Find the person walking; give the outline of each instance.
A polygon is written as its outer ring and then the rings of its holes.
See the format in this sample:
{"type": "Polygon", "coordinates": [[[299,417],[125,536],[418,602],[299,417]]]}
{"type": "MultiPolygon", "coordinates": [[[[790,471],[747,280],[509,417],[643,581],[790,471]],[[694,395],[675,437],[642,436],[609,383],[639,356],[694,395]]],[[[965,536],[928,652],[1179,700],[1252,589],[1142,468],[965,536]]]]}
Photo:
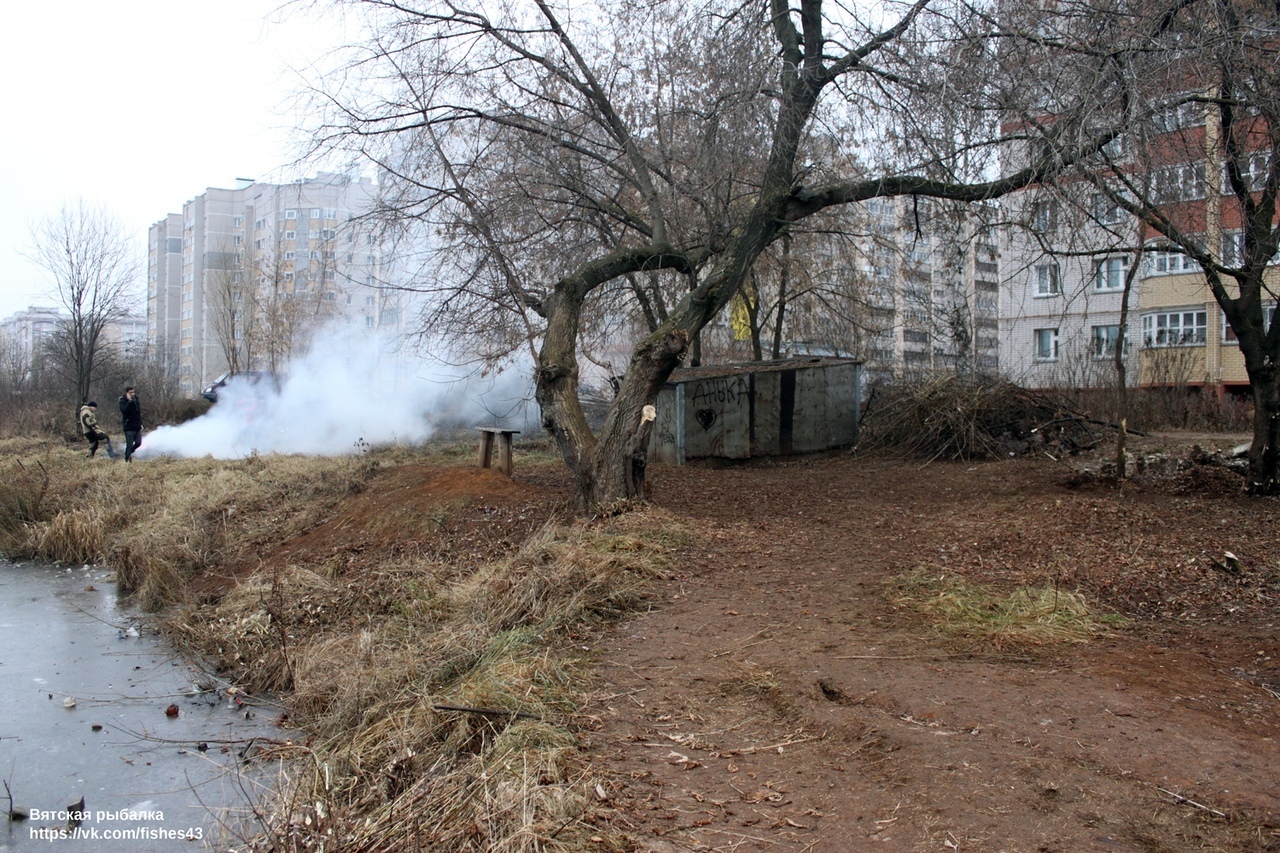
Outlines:
{"type": "Polygon", "coordinates": [[[96,417],[97,403],[94,401],[90,401],[80,408],[79,419],[80,426],[84,436],[90,443],[90,448],[87,457],[93,458],[100,444],[105,441],[108,457],[114,459],[117,455],[109,436],[99,428],[96,417]]]}
{"type": "Polygon", "coordinates": [[[124,395],[119,398],[119,407],[122,419],[122,425],[125,437],[125,447],[124,458],[126,462],[130,462],[133,454],[141,445],[142,418],[140,404],[134,386],[126,386],[124,395]]]}

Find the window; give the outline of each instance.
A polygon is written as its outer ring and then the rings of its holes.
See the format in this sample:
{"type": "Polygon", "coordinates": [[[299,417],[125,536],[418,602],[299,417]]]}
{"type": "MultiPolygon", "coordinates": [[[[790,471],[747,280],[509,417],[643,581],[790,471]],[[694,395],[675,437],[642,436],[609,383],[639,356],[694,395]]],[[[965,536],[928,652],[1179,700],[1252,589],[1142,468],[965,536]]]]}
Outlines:
{"type": "Polygon", "coordinates": [[[1123,289],[1129,265],[1128,257],[1112,257],[1096,261],[1094,265],[1094,289],[1098,291],[1111,291],[1123,289]]]}
{"type": "Polygon", "coordinates": [[[295,251],[285,251],[284,254],[284,261],[291,261],[295,259],[295,251]]]}
{"type": "Polygon", "coordinates": [[[1158,133],[1169,133],[1186,128],[1205,125],[1205,107],[1201,104],[1194,102],[1172,104],[1153,113],[1151,120],[1152,127],[1158,133]]]}
{"type": "Polygon", "coordinates": [[[310,219],[319,219],[321,215],[321,209],[311,209],[310,214],[310,219]]]}
{"type": "Polygon", "coordinates": [[[1035,297],[1042,297],[1057,296],[1060,292],[1060,268],[1055,260],[1035,266],[1035,297]]]}
{"type": "Polygon", "coordinates": [[[1207,311],[1200,310],[1168,312],[1146,315],[1142,318],[1143,326],[1143,346],[1149,348],[1202,345],[1206,342],[1207,332],[1207,311]]]}
{"type": "Polygon", "coordinates": [[[1059,330],[1055,328],[1035,329],[1034,334],[1035,360],[1041,362],[1056,361],[1058,357],[1059,330]]]}
{"type": "MultiPolygon", "coordinates": [[[[1230,325],[1224,313],[1220,313],[1222,333],[1222,340],[1224,344],[1237,344],[1238,340],[1235,331],[1230,325]]],[[[1274,318],[1276,308],[1275,304],[1264,308],[1264,333],[1269,330],[1274,318]]]]}
{"type": "MultiPolygon", "coordinates": [[[[1245,259],[1244,247],[1245,239],[1244,233],[1240,231],[1225,231],[1222,236],[1222,246],[1221,255],[1223,265],[1229,267],[1243,267],[1245,259]]],[[[1280,250],[1267,262],[1271,264],[1280,263],[1280,250]]]]}
{"type": "Polygon", "coordinates": [[[297,218],[297,210],[286,210],[284,215],[286,220],[292,220],[297,218]]]}
{"type": "Polygon", "coordinates": [[[296,231],[292,230],[288,230],[284,232],[284,240],[296,240],[296,231]]]}
{"type": "Polygon", "coordinates": [[[1205,167],[1203,163],[1194,163],[1157,168],[1152,171],[1151,199],[1158,204],[1203,199],[1205,195],[1205,167]]]}
{"type": "Polygon", "coordinates": [[[310,240],[314,240],[318,239],[320,234],[319,230],[313,229],[308,231],[308,237],[310,240]]]}
{"type": "Polygon", "coordinates": [[[1122,221],[1124,213],[1123,209],[1110,197],[1101,193],[1095,193],[1092,198],[1092,213],[1098,223],[1106,225],[1116,224],[1122,221]]]}
{"type": "Polygon", "coordinates": [[[243,227],[244,219],[242,216],[234,216],[233,219],[233,227],[239,228],[243,227]]]}
{"type": "Polygon", "coordinates": [[[1222,234],[1221,258],[1223,266],[1232,267],[1242,267],[1244,260],[1244,233],[1237,231],[1227,231],[1222,234]]]}
{"type": "Polygon", "coordinates": [[[332,208],[325,208],[323,211],[323,218],[329,220],[337,220],[337,210],[332,208]]]}
{"type": "Polygon", "coordinates": [[[1054,202],[1048,201],[1046,202],[1037,202],[1033,205],[1031,213],[1031,227],[1037,233],[1047,233],[1056,229],[1058,214],[1058,205],[1054,202]]]}
{"type": "MultiPolygon", "coordinates": [[[[1270,151],[1259,151],[1241,155],[1238,167],[1240,175],[1245,186],[1249,192],[1258,192],[1263,189],[1270,164],[1270,151]]],[[[1228,165],[1224,162],[1222,178],[1222,191],[1224,195],[1234,195],[1234,190],[1230,182],[1228,165]]]]}
{"type": "Polygon", "coordinates": [[[244,240],[243,236],[239,235],[235,235],[233,238],[233,245],[239,246],[243,244],[244,240]]]}
{"type": "MultiPolygon", "coordinates": [[[[1094,358],[1113,358],[1120,335],[1120,325],[1098,325],[1091,328],[1091,353],[1094,358]]],[[[1127,354],[1129,350],[1129,342],[1128,337],[1126,333],[1123,352],[1127,354]]]]}
{"type": "Polygon", "coordinates": [[[375,323],[374,317],[370,315],[366,315],[365,319],[366,323],[366,326],[371,328],[374,327],[375,323]]]}
{"type": "Polygon", "coordinates": [[[1194,260],[1180,251],[1173,249],[1164,249],[1149,252],[1145,255],[1146,275],[1165,275],[1199,271],[1201,266],[1194,260]]]}

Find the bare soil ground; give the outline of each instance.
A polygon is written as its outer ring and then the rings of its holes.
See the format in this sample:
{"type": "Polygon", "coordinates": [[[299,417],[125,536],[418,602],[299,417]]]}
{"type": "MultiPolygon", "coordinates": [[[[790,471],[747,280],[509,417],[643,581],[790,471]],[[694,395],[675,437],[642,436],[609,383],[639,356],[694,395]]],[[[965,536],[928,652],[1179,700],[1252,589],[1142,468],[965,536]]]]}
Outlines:
{"type": "MultiPolygon", "coordinates": [[[[692,521],[699,534],[684,571],[654,611],[618,627],[597,651],[602,685],[591,709],[591,755],[613,769],[613,829],[628,831],[641,850],[1021,850],[1280,850],[1280,502],[1242,497],[1240,477],[1215,466],[1196,466],[1114,490],[1048,458],[962,465],[842,458],[727,469],[660,469],[653,474],[653,501],[692,521]],[[893,577],[918,569],[965,576],[1000,589],[1048,582],[1085,593],[1092,607],[1128,616],[1130,626],[1088,643],[1010,651],[943,642],[915,612],[895,607],[893,577]]],[[[1144,445],[1230,445],[1239,437],[1148,439],[1144,445]]]]}
{"type": "MultiPolygon", "coordinates": [[[[578,724],[592,772],[606,774],[596,820],[599,848],[647,851],[905,851],[1280,850],[1280,501],[1241,496],[1242,477],[1215,465],[1155,466],[1121,491],[1079,471],[1086,460],[1021,459],[973,464],[935,464],[844,456],[737,468],[651,468],[652,501],[684,521],[695,534],[676,574],[660,588],[651,609],[586,642],[596,675],[578,724]],[[915,609],[901,605],[897,580],[911,572],[958,575],[997,591],[1047,583],[1082,593],[1096,612],[1122,614],[1129,624],[1083,643],[1012,647],[943,638],[915,609]]],[[[397,548],[440,549],[441,566],[463,554],[481,558],[509,547],[563,506],[569,487],[562,467],[524,465],[517,457],[515,482],[480,469],[389,469],[311,532],[255,554],[255,566],[281,561],[327,565],[345,575],[397,548]]],[[[1229,447],[1241,437],[1182,436],[1145,439],[1138,450],[1229,447]]]]}

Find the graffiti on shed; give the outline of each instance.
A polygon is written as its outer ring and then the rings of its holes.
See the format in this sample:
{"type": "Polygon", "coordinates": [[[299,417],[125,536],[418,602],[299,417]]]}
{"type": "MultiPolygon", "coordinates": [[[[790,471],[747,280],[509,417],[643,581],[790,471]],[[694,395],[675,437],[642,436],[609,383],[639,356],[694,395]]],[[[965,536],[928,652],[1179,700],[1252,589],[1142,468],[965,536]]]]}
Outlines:
{"type": "Polygon", "coordinates": [[[656,401],[658,414],[651,445],[653,456],[666,463],[679,465],[693,459],[710,458],[740,459],[819,452],[853,445],[856,441],[862,363],[845,358],[800,358],[768,362],[687,369],[675,371],[656,401]]]}

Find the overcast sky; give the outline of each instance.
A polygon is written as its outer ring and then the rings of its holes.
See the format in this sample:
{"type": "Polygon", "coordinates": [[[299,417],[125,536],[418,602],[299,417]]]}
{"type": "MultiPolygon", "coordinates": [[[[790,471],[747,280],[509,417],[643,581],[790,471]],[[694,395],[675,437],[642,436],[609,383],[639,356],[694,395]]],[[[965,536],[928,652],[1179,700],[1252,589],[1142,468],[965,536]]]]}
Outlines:
{"type": "MultiPolygon", "coordinates": [[[[210,186],[232,187],[236,178],[292,179],[300,175],[289,164],[299,151],[289,97],[301,87],[295,70],[317,60],[341,40],[333,21],[276,12],[282,0],[152,0],[31,2],[0,0],[0,115],[5,116],[0,151],[0,319],[31,304],[54,304],[47,275],[20,254],[30,245],[30,225],[80,197],[113,210],[134,235],[141,260],[147,227],[210,186]]],[[[139,273],[138,298],[141,305],[145,270],[139,273]]]]}

